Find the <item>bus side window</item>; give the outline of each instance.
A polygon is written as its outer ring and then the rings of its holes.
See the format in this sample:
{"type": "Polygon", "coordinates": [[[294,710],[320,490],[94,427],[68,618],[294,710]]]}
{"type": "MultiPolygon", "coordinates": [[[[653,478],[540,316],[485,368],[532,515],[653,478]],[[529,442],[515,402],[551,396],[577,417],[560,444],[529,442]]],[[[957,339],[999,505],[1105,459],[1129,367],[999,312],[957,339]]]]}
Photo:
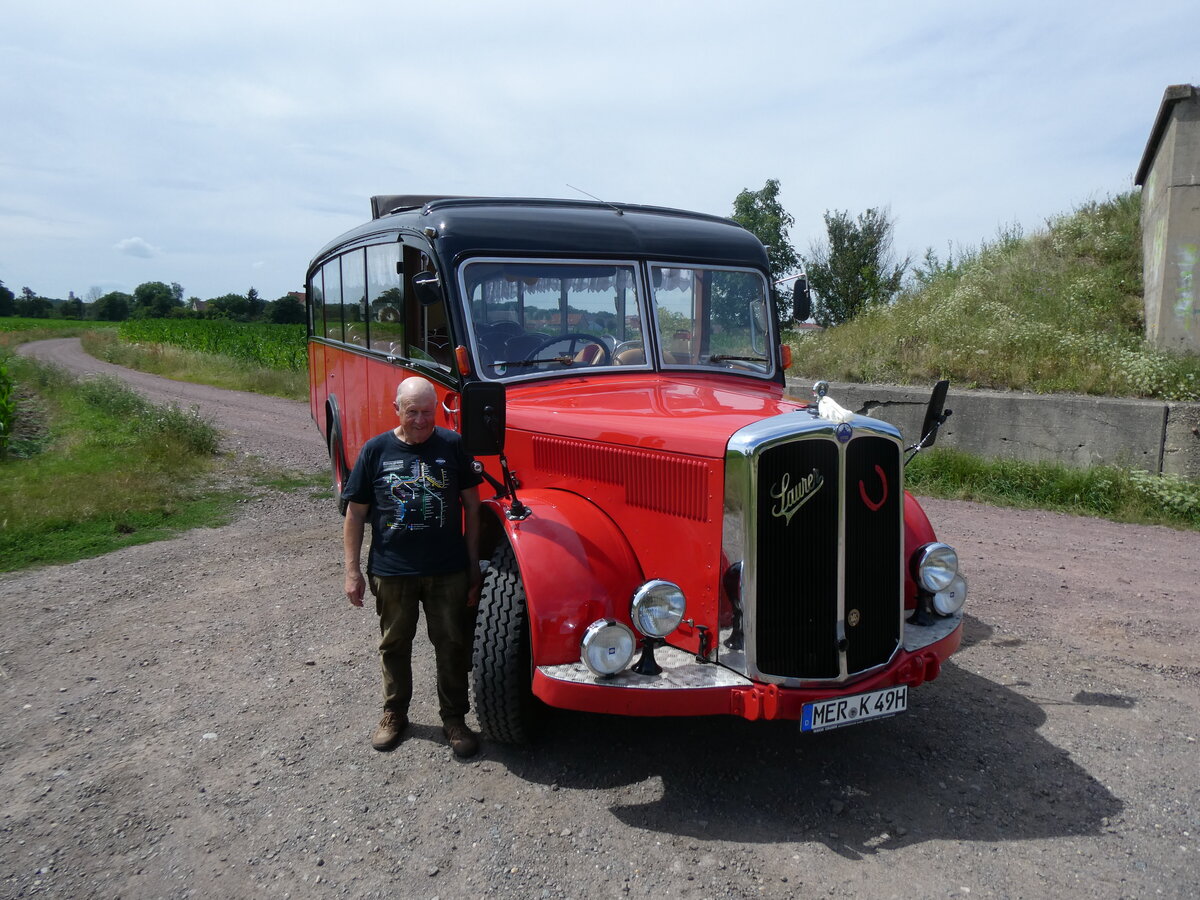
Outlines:
{"type": "Polygon", "coordinates": [[[364,312],[366,307],[365,292],[364,249],[357,249],[344,254],[341,259],[344,339],[347,344],[365,347],[367,339],[367,324],[364,320],[364,312]]]}
{"type": "Polygon", "coordinates": [[[367,261],[367,305],[370,321],[371,349],[398,356],[404,355],[404,287],[402,277],[398,270],[401,246],[398,242],[373,246],[366,247],[367,261]]]}
{"type": "Polygon", "coordinates": [[[342,302],[340,258],[335,258],[325,263],[322,269],[324,284],[324,327],[323,336],[328,339],[341,342],[343,337],[342,302]]]}
{"type": "MultiPolygon", "coordinates": [[[[438,368],[449,371],[451,367],[452,346],[444,298],[426,307],[417,301],[406,304],[405,312],[408,340],[407,354],[411,359],[433,364],[438,368]]],[[[436,270],[430,257],[414,247],[404,246],[404,265],[406,284],[416,272],[436,270]]]]}
{"type": "Polygon", "coordinates": [[[311,334],[319,337],[323,336],[324,313],[323,308],[324,303],[323,296],[322,276],[321,270],[313,272],[309,290],[309,329],[311,334]]]}

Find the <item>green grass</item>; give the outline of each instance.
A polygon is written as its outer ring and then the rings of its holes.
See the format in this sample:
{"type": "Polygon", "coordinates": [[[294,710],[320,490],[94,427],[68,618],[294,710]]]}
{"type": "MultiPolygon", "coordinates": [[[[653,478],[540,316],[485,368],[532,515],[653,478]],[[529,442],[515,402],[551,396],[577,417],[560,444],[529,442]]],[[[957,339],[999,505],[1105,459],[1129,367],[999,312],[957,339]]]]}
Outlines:
{"type": "MultiPolygon", "coordinates": [[[[248,359],[187,349],[168,343],[127,342],[112,331],[87,333],[82,336],[83,347],[92,356],[114,364],[175,379],[229,389],[247,391],[307,402],[309,395],[307,368],[300,370],[291,367],[281,368],[264,365],[248,359]]],[[[231,327],[250,327],[242,324],[231,327]]]]}
{"type": "Polygon", "coordinates": [[[944,262],[931,256],[894,305],[869,308],[849,323],[792,341],[796,370],[831,380],[895,383],[925,383],[947,376],[958,386],[1200,401],[1200,355],[1171,355],[1148,346],[1143,339],[1142,277],[1139,194],[1132,192],[1089,204],[1050,222],[1046,230],[1026,237],[1018,232],[1002,233],[995,241],[944,262]]]}
{"type": "Polygon", "coordinates": [[[906,488],[914,493],[946,499],[970,500],[993,505],[1051,510],[1079,515],[1095,516],[1122,522],[1163,525],[1176,528],[1200,530],[1200,485],[1175,476],[1160,476],[1141,471],[1107,466],[1077,469],[1060,465],[1007,460],[985,460],[954,450],[940,448],[920,453],[905,471],[906,488]]]}
{"type": "Polygon", "coordinates": [[[0,354],[24,342],[46,339],[81,336],[87,333],[99,330],[115,331],[115,324],[74,320],[42,319],[15,317],[0,317],[0,354]]]}
{"type": "Polygon", "coordinates": [[[0,462],[0,571],[11,571],[35,565],[71,561],[166,537],[190,528],[223,524],[228,520],[234,497],[211,488],[206,477],[212,470],[219,437],[215,428],[189,410],[152,405],[114,379],[77,381],[59,369],[26,359],[6,359],[19,394],[19,412],[9,455],[0,462]]]}

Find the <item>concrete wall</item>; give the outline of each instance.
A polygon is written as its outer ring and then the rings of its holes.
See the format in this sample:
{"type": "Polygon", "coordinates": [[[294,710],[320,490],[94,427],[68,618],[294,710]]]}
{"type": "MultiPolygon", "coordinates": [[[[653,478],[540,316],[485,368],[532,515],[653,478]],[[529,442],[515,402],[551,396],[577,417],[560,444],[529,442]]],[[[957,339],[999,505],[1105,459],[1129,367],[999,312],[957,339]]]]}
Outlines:
{"type": "MultiPolygon", "coordinates": [[[[1011,392],[955,390],[952,384],[946,406],[954,412],[940,431],[937,444],[991,458],[1007,458],[1038,462],[1055,462],[1078,467],[1111,464],[1200,479],[1200,404],[1011,392]]],[[[921,387],[830,383],[829,396],[847,409],[897,425],[909,446],[917,441],[932,385],[921,387]]],[[[787,394],[797,399],[811,400],[813,379],[788,378],[787,394]]]]}
{"type": "Polygon", "coordinates": [[[1168,87],[1134,181],[1142,187],[1142,217],[1146,338],[1157,347],[1174,351],[1200,353],[1200,174],[1200,91],[1188,84],[1168,87]]]}

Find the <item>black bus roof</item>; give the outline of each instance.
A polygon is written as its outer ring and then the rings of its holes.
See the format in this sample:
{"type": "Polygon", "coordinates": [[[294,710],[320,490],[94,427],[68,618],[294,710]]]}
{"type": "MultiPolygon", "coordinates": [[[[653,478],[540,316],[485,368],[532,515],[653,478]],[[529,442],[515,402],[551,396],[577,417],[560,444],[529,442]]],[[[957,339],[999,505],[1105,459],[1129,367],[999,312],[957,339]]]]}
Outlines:
{"type": "Polygon", "coordinates": [[[766,250],[754,235],[730,219],[708,214],[658,207],[594,201],[524,198],[479,198],[420,195],[381,195],[372,198],[373,219],[330,242],[314,259],[314,265],[334,250],[400,231],[415,232],[431,236],[440,256],[449,263],[464,255],[581,255],[618,258],[637,257],[667,261],[684,259],[718,265],[737,265],[768,269],[766,250]]]}

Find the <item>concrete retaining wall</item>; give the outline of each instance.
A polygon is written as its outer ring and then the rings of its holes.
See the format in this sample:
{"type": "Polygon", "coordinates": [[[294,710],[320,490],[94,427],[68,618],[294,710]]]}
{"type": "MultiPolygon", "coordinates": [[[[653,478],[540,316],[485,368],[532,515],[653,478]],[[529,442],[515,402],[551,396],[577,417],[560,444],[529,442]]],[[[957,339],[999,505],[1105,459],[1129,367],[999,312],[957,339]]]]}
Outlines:
{"type": "MultiPolygon", "coordinates": [[[[1133,467],[1200,480],[1200,404],[1011,392],[955,390],[952,384],[946,406],[954,412],[940,432],[937,445],[959,449],[982,457],[1019,459],[1036,462],[1054,462],[1080,467],[1106,464],[1133,467]]],[[[917,442],[932,385],[917,387],[830,383],[829,396],[852,411],[887,421],[899,427],[907,445],[917,442]]],[[[814,379],[788,378],[787,391],[793,398],[809,400],[814,379]]]]}

